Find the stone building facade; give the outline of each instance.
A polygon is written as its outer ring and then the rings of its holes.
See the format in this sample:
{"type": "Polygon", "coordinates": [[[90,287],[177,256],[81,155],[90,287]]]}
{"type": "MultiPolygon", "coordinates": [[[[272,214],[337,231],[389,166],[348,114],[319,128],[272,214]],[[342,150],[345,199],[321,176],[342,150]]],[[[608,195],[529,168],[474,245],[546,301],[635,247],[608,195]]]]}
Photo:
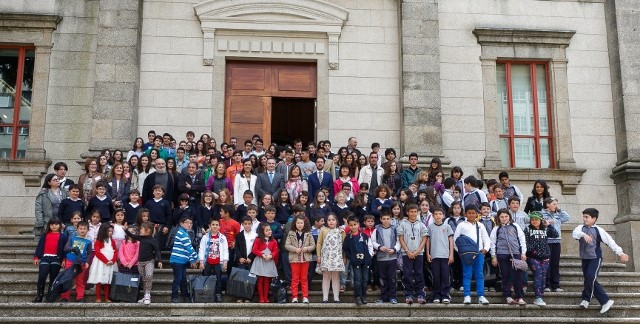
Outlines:
{"type": "Polygon", "coordinates": [[[640,271],[640,248],[632,232],[640,230],[640,138],[637,134],[640,116],[640,36],[635,30],[640,17],[640,3],[634,0],[238,0],[0,0],[0,48],[25,48],[35,51],[27,136],[10,136],[16,158],[0,158],[0,222],[6,226],[32,223],[33,201],[45,173],[51,171],[51,161],[67,161],[72,179],[82,173],[78,161],[106,147],[128,149],[136,136],[145,137],[149,129],[181,136],[188,130],[211,134],[220,144],[229,131],[228,68],[236,62],[303,62],[315,66],[313,124],[315,140],[330,139],[335,147],[343,146],[349,136],[357,136],[364,152],[371,142],[398,149],[403,156],[415,151],[425,160],[435,157],[488,180],[504,169],[527,196],[535,179],[547,179],[553,195],[572,216],[572,225],[581,222],[580,211],[593,206],[602,211],[600,222],[632,256],[631,268],[640,271]],[[519,141],[504,131],[504,104],[496,94],[504,87],[505,73],[514,78],[522,64],[530,64],[538,91],[534,91],[540,109],[536,117],[549,119],[547,133],[536,148],[536,164],[519,167],[513,158],[505,157],[505,144],[519,141]]]}

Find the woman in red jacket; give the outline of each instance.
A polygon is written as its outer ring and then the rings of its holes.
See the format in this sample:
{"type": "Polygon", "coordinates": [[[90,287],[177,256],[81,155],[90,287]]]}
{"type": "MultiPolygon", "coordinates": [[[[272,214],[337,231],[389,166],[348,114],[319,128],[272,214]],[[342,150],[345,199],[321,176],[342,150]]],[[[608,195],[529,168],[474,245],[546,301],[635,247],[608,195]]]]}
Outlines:
{"type": "Polygon", "coordinates": [[[278,243],[276,239],[272,238],[272,231],[269,224],[264,222],[259,224],[258,233],[258,238],[254,243],[252,251],[256,257],[253,262],[250,273],[257,275],[257,287],[260,303],[268,303],[269,301],[268,294],[272,278],[277,277],[276,260],[277,262],[279,254],[278,247],[278,243]]]}

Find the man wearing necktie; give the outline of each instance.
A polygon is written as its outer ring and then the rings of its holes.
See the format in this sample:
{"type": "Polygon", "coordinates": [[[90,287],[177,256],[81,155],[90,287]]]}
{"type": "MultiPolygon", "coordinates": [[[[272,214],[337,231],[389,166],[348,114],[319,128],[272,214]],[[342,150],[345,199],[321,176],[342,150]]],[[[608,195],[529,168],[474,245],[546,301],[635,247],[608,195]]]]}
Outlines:
{"type": "Polygon", "coordinates": [[[308,182],[308,188],[310,200],[314,199],[316,194],[321,188],[325,187],[329,189],[329,196],[326,198],[330,201],[333,201],[334,193],[333,184],[333,180],[331,174],[327,172],[323,171],[325,161],[324,157],[318,156],[315,159],[316,167],[317,171],[309,175],[308,182]]]}
{"type": "Polygon", "coordinates": [[[187,173],[179,176],[178,188],[180,193],[184,193],[189,195],[190,199],[190,203],[199,202],[201,194],[206,188],[204,180],[204,176],[202,172],[198,172],[197,164],[192,162],[187,165],[187,173]]]}
{"type": "Polygon", "coordinates": [[[258,175],[257,178],[255,188],[259,204],[264,196],[264,195],[268,194],[273,195],[280,190],[284,188],[284,175],[281,174],[275,171],[276,167],[276,163],[274,159],[270,158],[267,162],[267,171],[258,175]]]}

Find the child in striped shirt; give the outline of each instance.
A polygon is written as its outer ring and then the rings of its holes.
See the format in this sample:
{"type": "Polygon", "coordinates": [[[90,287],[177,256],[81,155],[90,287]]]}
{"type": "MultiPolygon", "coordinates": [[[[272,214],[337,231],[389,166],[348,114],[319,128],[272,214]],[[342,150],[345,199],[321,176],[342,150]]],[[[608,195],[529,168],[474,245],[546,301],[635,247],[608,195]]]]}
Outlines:
{"type": "Polygon", "coordinates": [[[190,263],[192,268],[195,268],[197,259],[197,255],[192,245],[190,237],[187,232],[193,225],[193,220],[187,216],[183,216],[180,220],[180,227],[175,236],[173,246],[170,257],[170,262],[173,272],[173,277],[171,299],[171,303],[178,303],[178,290],[179,288],[184,302],[190,302],[189,292],[187,288],[186,271],[190,263]]]}

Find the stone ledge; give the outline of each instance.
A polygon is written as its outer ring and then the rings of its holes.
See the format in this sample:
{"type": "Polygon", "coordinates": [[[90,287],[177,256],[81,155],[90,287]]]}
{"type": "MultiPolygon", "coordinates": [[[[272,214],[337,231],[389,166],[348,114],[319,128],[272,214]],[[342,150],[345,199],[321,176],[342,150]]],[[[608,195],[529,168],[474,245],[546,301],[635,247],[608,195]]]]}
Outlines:
{"type": "Polygon", "coordinates": [[[552,46],[568,46],[572,37],[577,31],[544,30],[499,28],[479,27],[473,30],[473,34],[477,37],[479,45],[498,44],[503,45],[524,44],[528,44],[552,46]]]}
{"type": "Polygon", "coordinates": [[[48,167],[52,164],[51,160],[22,160],[0,159],[0,174],[6,173],[15,174],[21,174],[25,182],[25,187],[40,187],[41,177],[47,173],[48,167]]]}
{"type": "Polygon", "coordinates": [[[507,171],[509,175],[510,180],[517,181],[534,181],[540,179],[547,181],[559,182],[561,186],[562,195],[576,195],[576,189],[581,180],[582,175],[587,169],[542,169],[520,168],[490,168],[482,167],[477,169],[483,179],[498,178],[499,173],[503,171],[507,171]]]}
{"type": "Polygon", "coordinates": [[[42,29],[49,29],[54,30],[57,28],[57,24],[62,20],[62,17],[55,15],[22,14],[8,13],[0,13],[0,28],[19,28],[42,29]]]}

